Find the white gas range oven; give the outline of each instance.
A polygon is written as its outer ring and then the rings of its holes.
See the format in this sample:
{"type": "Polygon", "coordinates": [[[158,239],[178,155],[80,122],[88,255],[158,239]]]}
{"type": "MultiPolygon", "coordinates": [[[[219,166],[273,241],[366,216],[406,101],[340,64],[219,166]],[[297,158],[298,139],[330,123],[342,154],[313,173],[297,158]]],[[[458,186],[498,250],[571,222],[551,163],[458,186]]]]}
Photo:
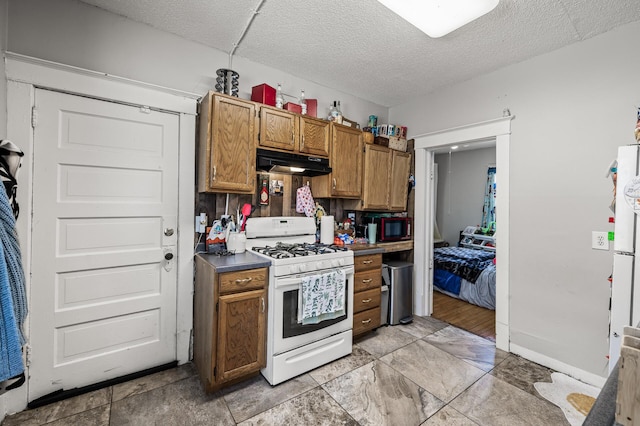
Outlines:
{"type": "Polygon", "coordinates": [[[342,247],[319,244],[315,243],[316,224],[312,217],[257,217],[248,219],[246,225],[247,249],[253,253],[270,259],[268,296],[267,353],[266,367],[261,372],[271,385],[275,385],[351,353],[352,349],[354,263],[353,252],[342,247]],[[301,292],[303,281],[310,277],[337,276],[344,277],[345,286],[344,314],[327,315],[332,318],[309,324],[301,320],[302,300],[301,292]]]}

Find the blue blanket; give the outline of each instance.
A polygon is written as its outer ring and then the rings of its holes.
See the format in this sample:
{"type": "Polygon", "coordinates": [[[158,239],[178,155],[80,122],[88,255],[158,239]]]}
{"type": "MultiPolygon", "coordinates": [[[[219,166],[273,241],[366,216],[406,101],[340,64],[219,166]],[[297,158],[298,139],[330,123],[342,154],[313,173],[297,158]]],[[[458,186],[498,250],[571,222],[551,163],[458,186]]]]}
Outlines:
{"type": "Polygon", "coordinates": [[[492,263],[496,253],[481,250],[459,247],[434,248],[434,268],[447,271],[471,282],[475,283],[483,270],[492,263]]]}
{"type": "MultiPolygon", "coordinates": [[[[9,277],[6,265],[4,261],[4,250],[0,244],[0,382],[15,377],[24,371],[21,350],[21,343],[14,311],[13,300],[9,283],[9,277]]],[[[3,192],[1,188],[0,192],[3,192]]]]}

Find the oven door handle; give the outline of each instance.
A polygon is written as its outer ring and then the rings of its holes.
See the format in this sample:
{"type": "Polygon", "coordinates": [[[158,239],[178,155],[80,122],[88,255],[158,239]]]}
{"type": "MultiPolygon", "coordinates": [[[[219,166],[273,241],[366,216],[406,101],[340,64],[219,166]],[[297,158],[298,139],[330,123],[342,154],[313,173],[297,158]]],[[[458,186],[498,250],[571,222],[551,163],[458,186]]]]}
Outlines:
{"type": "MultiPolygon", "coordinates": [[[[322,272],[315,272],[302,275],[285,278],[276,278],[275,283],[275,288],[290,288],[295,289],[302,285],[303,278],[306,276],[318,275],[322,272]]],[[[351,266],[348,267],[340,268],[340,270],[344,271],[346,276],[348,277],[354,273],[354,268],[351,266]]]]}

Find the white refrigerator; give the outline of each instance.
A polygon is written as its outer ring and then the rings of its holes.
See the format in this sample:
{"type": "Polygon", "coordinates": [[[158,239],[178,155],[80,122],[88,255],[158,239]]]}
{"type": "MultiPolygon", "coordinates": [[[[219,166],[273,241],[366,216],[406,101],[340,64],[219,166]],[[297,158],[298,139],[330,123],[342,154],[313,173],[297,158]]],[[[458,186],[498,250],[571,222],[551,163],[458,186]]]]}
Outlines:
{"type": "Polygon", "coordinates": [[[636,250],[640,248],[640,230],[638,222],[640,215],[640,156],[640,145],[621,146],[618,150],[616,186],[614,241],[614,252],[611,300],[609,370],[613,369],[619,358],[624,326],[637,325],[640,321],[640,256],[636,256],[636,250]]]}

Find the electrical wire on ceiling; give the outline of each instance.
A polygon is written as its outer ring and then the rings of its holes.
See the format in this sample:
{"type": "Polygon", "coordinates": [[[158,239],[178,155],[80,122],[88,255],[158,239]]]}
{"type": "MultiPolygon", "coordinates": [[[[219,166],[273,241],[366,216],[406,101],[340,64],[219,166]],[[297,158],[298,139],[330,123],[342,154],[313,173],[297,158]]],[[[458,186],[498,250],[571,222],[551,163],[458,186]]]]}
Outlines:
{"type": "Polygon", "coordinates": [[[265,0],[259,0],[259,1],[256,7],[249,11],[252,13],[250,17],[237,42],[233,44],[233,47],[229,53],[229,64],[228,68],[232,70],[232,59],[233,55],[238,47],[245,36],[252,23],[255,18],[259,13],[259,11],[263,4],[265,0]]]}

